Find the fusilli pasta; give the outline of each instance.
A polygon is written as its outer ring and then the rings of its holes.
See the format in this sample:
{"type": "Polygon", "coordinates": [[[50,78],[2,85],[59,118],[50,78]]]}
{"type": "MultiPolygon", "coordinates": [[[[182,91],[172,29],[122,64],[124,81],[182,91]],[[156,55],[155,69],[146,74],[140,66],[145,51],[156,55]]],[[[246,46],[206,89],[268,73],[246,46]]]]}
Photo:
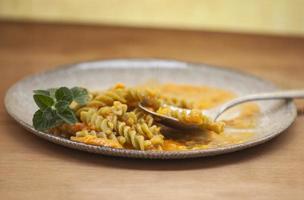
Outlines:
{"type": "MultiPolygon", "coordinates": [[[[175,105],[184,108],[193,108],[193,103],[182,99],[163,96],[151,90],[135,88],[126,88],[123,84],[119,84],[103,92],[92,92],[90,95],[90,101],[84,106],[71,106],[75,111],[76,115],[80,121],[81,127],[77,129],[69,127],[69,132],[72,140],[85,143],[120,148],[128,148],[142,150],[162,150],[164,143],[164,136],[161,131],[161,127],[150,114],[148,114],[137,107],[138,102],[146,102],[159,113],[168,116],[174,117],[183,122],[199,125],[201,128],[213,131],[219,133],[223,131],[223,125],[220,123],[214,123],[200,112],[196,110],[192,110],[188,115],[186,112],[177,112],[161,106],[163,104],[175,105]]],[[[65,129],[64,125],[59,132],[65,129]]],[[[54,132],[58,132],[58,127],[54,132]]]]}

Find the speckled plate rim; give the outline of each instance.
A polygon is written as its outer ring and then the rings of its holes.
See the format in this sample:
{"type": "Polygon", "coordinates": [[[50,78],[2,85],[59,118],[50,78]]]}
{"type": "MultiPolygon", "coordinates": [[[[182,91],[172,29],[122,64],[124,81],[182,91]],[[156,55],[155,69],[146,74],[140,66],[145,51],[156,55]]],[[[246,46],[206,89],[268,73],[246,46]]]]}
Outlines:
{"type": "Polygon", "coordinates": [[[243,143],[220,147],[201,150],[175,151],[147,151],[123,149],[119,149],[108,147],[90,145],[73,141],[39,131],[35,130],[32,125],[25,122],[16,115],[13,112],[8,105],[8,102],[15,88],[18,85],[31,80],[32,78],[37,77],[58,71],[68,70],[77,68],[84,64],[88,64],[104,62],[129,62],[127,61],[136,62],[136,61],[143,62],[167,62],[183,64],[189,68],[203,66],[207,68],[211,68],[232,73],[240,74],[239,75],[260,81],[270,86],[274,89],[278,88],[272,83],[256,76],[234,69],[230,69],[218,66],[201,63],[188,62],[176,60],[168,59],[142,58],[120,58],[118,59],[110,59],[89,61],[58,66],[58,68],[25,77],[14,84],[7,90],[4,101],[6,110],[10,116],[25,128],[36,135],[51,142],[67,147],[92,153],[102,154],[102,155],[123,157],[149,159],[181,159],[190,158],[211,156],[223,154],[237,151],[258,145],[266,142],[277,136],[289,127],[296,120],[297,113],[295,105],[292,101],[288,101],[286,105],[291,113],[291,116],[281,124],[280,129],[270,133],[263,137],[248,141],[243,143]]]}

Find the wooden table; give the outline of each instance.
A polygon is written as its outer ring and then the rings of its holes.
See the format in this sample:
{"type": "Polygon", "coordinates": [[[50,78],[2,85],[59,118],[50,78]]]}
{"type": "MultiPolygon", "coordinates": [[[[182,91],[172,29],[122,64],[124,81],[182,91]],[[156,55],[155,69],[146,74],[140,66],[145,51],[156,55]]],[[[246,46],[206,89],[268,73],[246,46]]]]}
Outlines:
{"type": "MultiPolygon", "coordinates": [[[[1,93],[0,122],[0,198],[4,200],[13,199],[162,199],[170,200],[185,199],[256,199],[304,199],[304,116],[299,116],[294,124],[280,136],[265,144],[243,151],[215,157],[184,160],[165,161],[157,160],[152,161],[106,157],[73,150],[50,143],[35,136],[22,128],[8,116],[4,109],[3,102],[4,93],[10,85],[27,75],[53,68],[58,65],[86,60],[128,57],[145,57],[170,58],[225,66],[242,70],[272,81],[284,88],[304,88],[304,38],[278,37],[208,32],[182,31],[88,26],[40,24],[0,22],[0,62],[1,76],[0,89],[1,93]]],[[[303,106],[300,101],[299,106],[303,106]]]]}

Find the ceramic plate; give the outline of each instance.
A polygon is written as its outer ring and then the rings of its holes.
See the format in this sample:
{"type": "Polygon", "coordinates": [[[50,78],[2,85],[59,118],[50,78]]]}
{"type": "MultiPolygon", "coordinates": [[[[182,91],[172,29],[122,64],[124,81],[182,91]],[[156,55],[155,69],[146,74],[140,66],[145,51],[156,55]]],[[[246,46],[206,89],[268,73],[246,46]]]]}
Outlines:
{"type": "Polygon", "coordinates": [[[174,151],[167,152],[147,151],[120,149],[98,146],[89,145],[75,142],[45,133],[34,130],[32,126],[32,116],[36,109],[37,109],[32,98],[32,91],[37,88],[42,89],[63,86],[82,86],[91,89],[105,89],[111,86],[117,82],[122,82],[128,85],[134,85],[138,83],[142,83],[148,80],[157,80],[160,82],[172,82],[213,86],[223,88],[234,92],[238,95],[278,90],[272,83],[247,74],[218,67],[201,64],[168,60],[150,59],[117,59],[110,60],[87,62],[61,67],[55,70],[31,76],[19,81],[8,90],[5,99],[5,105],[8,112],[17,122],[36,135],[57,144],[76,149],[99,154],[115,156],[140,158],[155,159],[170,159],[187,158],[208,156],[226,153],[236,151],[257,145],[267,141],[276,136],[289,127],[296,117],[296,109],[293,102],[280,100],[258,102],[261,112],[255,136],[248,141],[240,144],[236,144],[223,147],[204,150],[174,151]]]}

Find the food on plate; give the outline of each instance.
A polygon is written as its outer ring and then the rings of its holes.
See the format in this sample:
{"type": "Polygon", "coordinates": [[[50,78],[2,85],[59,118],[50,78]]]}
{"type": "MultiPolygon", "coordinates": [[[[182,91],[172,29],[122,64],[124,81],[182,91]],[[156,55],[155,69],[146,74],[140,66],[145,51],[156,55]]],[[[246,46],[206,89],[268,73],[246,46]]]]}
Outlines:
{"type": "Polygon", "coordinates": [[[163,151],[204,149],[242,142],[248,139],[254,134],[251,130],[256,126],[256,116],[259,111],[258,106],[253,103],[247,103],[231,111],[232,118],[223,119],[218,122],[215,122],[205,116],[199,110],[211,108],[235,97],[232,92],[216,88],[201,86],[185,85],[169,83],[165,84],[154,83],[140,85],[132,87],[128,87],[123,84],[119,83],[108,89],[100,91],[88,91],[87,89],[79,87],[69,88],[65,87],[34,91],[34,99],[39,109],[33,116],[33,124],[35,129],[43,131],[78,142],[93,145],[117,148],[121,148],[141,150],[154,150],[163,151]],[[173,117],[185,123],[198,125],[201,129],[197,131],[189,131],[175,130],[164,126],[158,123],[154,117],[138,108],[138,102],[144,102],[149,108],[160,114],[173,117]],[[162,106],[165,105],[174,105],[183,108],[191,109],[191,113],[173,111],[168,107],[162,106]],[[232,129],[237,130],[237,133],[233,133],[232,129]]]}

